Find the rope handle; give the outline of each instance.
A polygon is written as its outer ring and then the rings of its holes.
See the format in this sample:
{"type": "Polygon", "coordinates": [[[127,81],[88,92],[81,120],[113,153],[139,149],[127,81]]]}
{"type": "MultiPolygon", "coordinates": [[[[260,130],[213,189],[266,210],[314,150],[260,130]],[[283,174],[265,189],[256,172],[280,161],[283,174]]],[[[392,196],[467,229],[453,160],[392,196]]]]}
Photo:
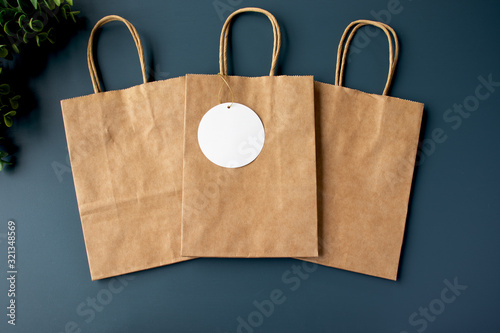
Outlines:
{"type": "Polygon", "coordinates": [[[98,21],[92,30],[89,39],[87,51],[87,58],[90,75],[95,93],[98,93],[102,91],[98,76],[95,62],[94,57],[94,41],[95,35],[98,29],[108,22],[117,21],[123,22],[127,27],[132,35],[138,51],[142,74],[144,83],[148,82],[147,81],[146,68],[145,63],[143,47],[139,37],[139,35],[135,28],[130,22],[123,18],[119,16],[115,15],[110,15],[104,17],[98,21]]]}
{"type": "Polygon", "coordinates": [[[335,85],[342,86],[344,77],[346,58],[347,60],[348,49],[355,34],[360,28],[366,25],[371,25],[382,29],[388,38],[389,46],[389,71],[385,87],[382,95],[387,95],[390,88],[395,71],[399,54],[399,44],[397,35],[393,28],[388,25],[381,22],[368,20],[358,20],[350,23],[345,30],[341,38],[338,49],[336,70],[335,85]],[[394,41],[394,49],[393,46],[393,39],[394,41]]]}
{"type": "Polygon", "coordinates": [[[246,8],[238,9],[230,15],[226,20],[224,24],[222,29],[220,38],[219,59],[220,74],[227,75],[227,46],[228,42],[229,28],[231,24],[233,18],[237,15],[244,12],[254,12],[261,13],[267,16],[271,22],[273,28],[274,42],[273,49],[272,62],[270,71],[269,75],[274,77],[281,44],[281,35],[280,31],[279,26],[274,16],[269,12],[263,9],[254,7],[248,7],[246,8]]]}

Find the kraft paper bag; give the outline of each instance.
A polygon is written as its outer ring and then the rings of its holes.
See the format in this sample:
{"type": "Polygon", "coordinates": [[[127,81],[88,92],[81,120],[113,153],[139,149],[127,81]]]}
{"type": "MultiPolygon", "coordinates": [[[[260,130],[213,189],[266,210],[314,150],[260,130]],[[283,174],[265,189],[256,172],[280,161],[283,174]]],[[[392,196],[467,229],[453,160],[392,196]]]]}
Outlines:
{"type": "Polygon", "coordinates": [[[137,32],[130,22],[118,16],[107,16],[97,22],[90,36],[87,54],[90,72],[95,94],[61,101],[61,105],[79,210],[92,280],[100,279],[187,260],[180,255],[181,239],[181,207],[184,100],[185,79],[181,77],[158,82],[146,83],[146,72],[142,45],[137,32]],[[139,53],[144,84],[117,91],[102,92],[93,57],[93,41],[96,31],[104,24],[112,21],[120,21],[126,24],[132,34],[139,53]]]}
{"type": "Polygon", "coordinates": [[[360,20],[349,24],[341,39],[338,53],[335,85],[315,82],[315,101],[317,117],[318,157],[319,233],[320,257],[305,260],[329,266],[388,279],[396,280],[403,238],[424,104],[387,96],[398,57],[398,41],[394,30],[388,26],[378,22],[360,20]],[[342,86],[342,79],[349,45],[356,31],[364,25],[373,25],[383,30],[388,37],[390,48],[390,68],[386,86],[382,95],[370,94],[342,86]],[[391,33],[394,39],[395,57],[391,40],[391,33]]]}
{"type": "Polygon", "coordinates": [[[245,8],[236,11],[229,16],[222,30],[220,44],[220,75],[186,75],[186,101],[183,188],[182,255],[209,257],[268,257],[317,256],[318,247],[314,102],[313,78],[309,76],[274,76],[280,45],[280,30],[275,18],[267,11],[256,8],[245,8]],[[211,162],[201,150],[198,140],[198,131],[201,120],[210,109],[222,101],[217,99],[221,90],[224,102],[241,103],[257,113],[265,127],[265,142],[259,156],[250,164],[237,168],[225,168],[211,162]],[[230,23],[234,16],[243,12],[256,12],[265,14],[271,20],[275,38],[271,70],[269,76],[253,77],[227,76],[226,51],[230,23]]]}

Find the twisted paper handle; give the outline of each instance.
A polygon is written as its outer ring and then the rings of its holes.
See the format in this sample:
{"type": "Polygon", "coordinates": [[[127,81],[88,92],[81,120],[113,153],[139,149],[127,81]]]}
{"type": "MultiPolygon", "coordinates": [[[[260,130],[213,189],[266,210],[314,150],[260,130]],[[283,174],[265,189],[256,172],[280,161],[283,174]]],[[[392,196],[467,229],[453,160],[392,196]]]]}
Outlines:
{"type": "Polygon", "coordinates": [[[252,7],[248,7],[237,10],[230,15],[225,22],[221,32],[220,40],[219,57],[220,74],[227,75],[227,46],[229,30],[230,25],[233,18],[237,15],[244,12],[254,12],[261,13],[267,16],[272,23],[274,38],[272,61],[270,73],[269,76],[274,76],[280,48],[281,42],[281,35],[280,31],[279,26],[274,16],[269,12],[263,9],[252,7]]]}
{"type": "Polygon", "coordinates": [[[383,23],[375,21],[365,20],[357,20],[350,23],[344,32],[341,38],[338,49],[336,70],[335,85],[342,86],[345,66],[349,46],[357,30],[366,25],[371,25],[382,29],[388,38],[389,46],[389,71],[386,84],[382,95],[387,95],[390,88],[395,71],[399,54],[399,44],[397,35],[391,27],[383,23]],[[392,38],[394,39],[394,47],[395,51],[394,53],[392,38]]]}
{"type": "Polygon", "coordinates": [[[95,94],[96,93],[102,92],[100,84],[93,53],[94,45],[94,41],[95,35],[98,29],[103,25],[109,22],[115,21],[119,21],[124,23],[128,28],[131,33],[135,43],[138,51],[142,74],[144,83],[148,82],[147,81],[146,68],[145,63],[143,47],[138,34],[134,26],[130,22],[120,16],[114,15],[104,17],[98,21],[92,30],[90,35],[89,40],[87,51],[87,57],[89,70],[95,94]]]}

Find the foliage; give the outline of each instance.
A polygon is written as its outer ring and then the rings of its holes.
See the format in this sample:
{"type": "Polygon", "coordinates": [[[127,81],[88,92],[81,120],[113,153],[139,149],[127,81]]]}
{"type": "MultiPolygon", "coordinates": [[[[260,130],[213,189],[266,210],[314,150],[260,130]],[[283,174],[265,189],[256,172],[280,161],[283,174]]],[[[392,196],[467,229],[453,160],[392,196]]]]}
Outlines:
{"type": "Polygon", "coordinates": [[[19,53],[23,45],[35,42],[39,46],[46,41],[51,43],[55,43],[55,38],[54,29],[61,20],[66,20],[71,19],[76,22],[75,15],[79,13],[78,11],[72,11],[73,0],[0,0],[0,24],[2,28],[0,31],[0,57],[5,58],[11,58],[13,53],[19,53]]]}
{"type": "MultiPolygon", "coordinates": [[[[16,115],[16,111],[19,106],[20,95],[15,95],[11,92],[11,88],[10,84],[6,83],[0,83],[0,111],[3,115],[3,122],[7,127],[11,127],[13,122],[12,117],[16,115]]],[[[2,68],[0,68],[0,75],[2,71],[2,68]]]]}
{"type": "MultiPolygon", "coordinates": [[[[4,166],[9,165],[11,165],[11,162],[3,159],[8,156],[8,153],[0,150],[0,171],[3,170],[4,166]]],[[[4,139],[0,137],[0,140],[4,139]]]]}
{"type": "MultiPolygon", "coordinates": [[[[76,16],[80,12],[72,10],[73,0],[0,0],[0,57],[9,60],[13,60],[15,54],[19,54],[24,47],[35,44],[39,47],[44,43],[48,42],[52,44],[56,43],[56,36],[55,31],[62,22],[70,20],[76,23],[76,16]]],[[[13,123],[13,118],[16,114],[19,107],[21,96],[14,93],[11,88],[11,84],[4,82],[4,78],[0,77],[0,130],[2,126],[11,127],[13,123]]],[[[0,172],[4,166],[10,164],[6,159],[9,155],[0,149],[0,172]]],[[[0,67],[0,76],[2,71],[2,67],[0,67]]]]}

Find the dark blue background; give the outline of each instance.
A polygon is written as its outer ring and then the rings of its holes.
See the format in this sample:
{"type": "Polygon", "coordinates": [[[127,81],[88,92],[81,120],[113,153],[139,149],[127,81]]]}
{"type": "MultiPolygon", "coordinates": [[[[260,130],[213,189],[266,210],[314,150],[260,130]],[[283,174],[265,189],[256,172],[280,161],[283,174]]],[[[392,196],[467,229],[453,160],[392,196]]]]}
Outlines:
{"type": "MultiPolygon", "coordinates": [[[[76,33],[65,48],[50,55],[43,71],[33,76],[28,85],[37,100],[37,107],[28,116],[18,120],[10,132],[19,148],[16,168],[0,173],[0,277],[0,331],[19,332],[102,332],[237,332],[239,316],[257,326],[240,332],[498,332],[499,267],[500,233],[499,192],[500,86],[456,127],[457,122],[443,119],[446,111],[475,93],[480,76],[500,82],[499,41],[500,2],[496,1],[456,1],[404,0],[394,9],[393,0],[339,1],[314,0],[260,1],[224,0],[156,1],[119,1],[75,0],[75,6],[86,20],[86,26],[76,33]],[[313,74],[318,81],[333,83],[338,40],[348,23],[359,18],[373,19],[391,7],[393,14],[380,16],[398,32],[401,43],[401,55],[391,94],[397,97],[423,102],[425,109],[420,162],[415,174],[398,281],[394,282],[321,266],[309,274],[289,281],[291,266],[303,264],[294,259],[201,259],[127,275],[127,280],[107,280],[91,282],[77,207],[72,176],[68,166],[67,149],[59,100],[93,93],[86,62],[86,48],[90,29],[100,17],[110,14],[122,15],[136,26],[144,43],[150,76],[160,80],[192,73],[218,73],[218,35],[229,10],[219,15],[215,8],[218,3],[234,9],[252,5],[270,10],[280,23],[284,38],[279,67],[279,74],[313,74]],[[18,228],[17,326],[7,325],[6,235],[8,219],[15,219],[18,228]],[[255,303],[266,304],[275,288],[284,293],[272,314],[258,314],[255,303]],[[468,289],[458,291],[450,304],[440,301],[447,280],[453,284],[455,280],[468,289]],[[96,312],[82,303],[97,295],[107,303],[96,312]],[[443,130],[447,139],[436,142],[431,134],[437,129],[443,130]],[[430,305],[436,314],[420,315],[430,305]]],[[[233,74],[253,76],[268,75],[272,42],[271,26],[263,15],[245,14],[235,20],[231,38],[233,74]]],[[[107,90],[125,88],[141,82],[137,53],[125,26],[115,23],[105,26],[98,42],[97,55],[107,90]]],[[[351,55],[346,81],[347,86],[381,94],[387,73],[387,41],[380,34],[365,46],[360,38],[355,41],[361,52],[351,55]]]]}

